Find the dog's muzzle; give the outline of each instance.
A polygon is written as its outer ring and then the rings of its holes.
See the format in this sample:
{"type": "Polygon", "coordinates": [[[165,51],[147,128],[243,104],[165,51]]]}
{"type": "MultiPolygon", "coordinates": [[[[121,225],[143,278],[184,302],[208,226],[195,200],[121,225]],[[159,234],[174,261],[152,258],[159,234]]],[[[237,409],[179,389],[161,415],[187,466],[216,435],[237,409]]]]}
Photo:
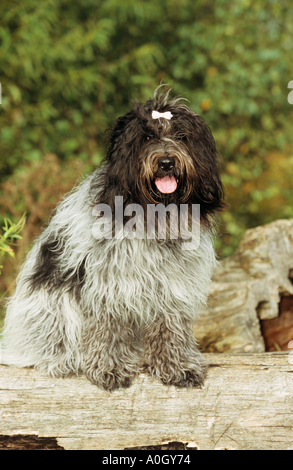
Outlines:
{"type": "Polygon", "coordinates": [[[173,157],[165,156],[158,159],[158,166],[161,171],[166,174],[165,176],[156,178],[155,183],[156,186],[159,191],[164,194],[169,194],[175,192],[177,188],[178,182],[174,176],[170,174],[175,166],[175,158],[173,157]]]}

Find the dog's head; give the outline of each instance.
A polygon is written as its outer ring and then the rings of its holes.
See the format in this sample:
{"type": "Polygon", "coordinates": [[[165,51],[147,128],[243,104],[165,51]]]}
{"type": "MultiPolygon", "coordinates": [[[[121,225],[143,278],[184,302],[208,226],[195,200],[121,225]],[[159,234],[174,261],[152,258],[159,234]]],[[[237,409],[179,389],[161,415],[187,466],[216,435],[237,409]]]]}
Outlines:
{"type": "Polygon", "coordinates": [[[160,87],[155,91],[154,98],[149,100],[144,104],[135,102],[132,110],[117,119],[115,126],[109,133],[110,145],[106,160],[107,164],[107,182],[105,186],[104,199],[108,204],[115,195],[123,196],[126,202],[135,202],[142,205],[159,203],[168,204],[201,204],[201,219],[208,219],[208,216],[223,208],[223,189],[219,174],[219,158],[211,131],[202,118],[191,110],[177,98],[169,100],[170,90],[160,87]]]}

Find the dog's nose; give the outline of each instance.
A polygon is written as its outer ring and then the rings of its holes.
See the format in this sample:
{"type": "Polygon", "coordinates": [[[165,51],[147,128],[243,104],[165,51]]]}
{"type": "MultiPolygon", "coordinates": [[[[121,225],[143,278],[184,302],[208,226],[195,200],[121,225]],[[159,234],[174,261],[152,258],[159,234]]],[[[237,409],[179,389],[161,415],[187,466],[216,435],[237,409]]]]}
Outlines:
{"type": "Polygon", "coordinates": [[[167,172],[174,168],[175,164],[175,159],[172,157],[161,157],[158,161],[158,165],[160,169],[167,172]]]}

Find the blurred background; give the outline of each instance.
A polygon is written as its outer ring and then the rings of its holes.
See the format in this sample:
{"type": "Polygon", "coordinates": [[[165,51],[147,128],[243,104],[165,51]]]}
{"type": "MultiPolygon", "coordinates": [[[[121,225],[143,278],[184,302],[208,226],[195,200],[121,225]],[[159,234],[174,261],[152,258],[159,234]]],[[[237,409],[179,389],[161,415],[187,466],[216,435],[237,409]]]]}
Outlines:
{"type": "Polygon", "coordinates": [[[0,80],[2,87],[2,103],[0,109],[0,227],[4,226],[5,217],[16,224],[26,211],[27,221],[14,248],[14,259],[3,249],[1,258],[0,295],[1,302],[0,323],[3,318],[3,299],[13,284],[23,258],[57,203],[85,175],[93,171],[106,153],[104,133],[117,117],[129,110],[131,99],[145,100],[152,96],[154,89],[162,82],[170,85],[174,93],[188,98],[191,109],[202,115],[212,130],[219,150],[223,158],[222,171],[229,207],[220,217],[220,236],[215,245],[220,259],[233,253],[246,229],[282,218],[293,218],[293,106],[288,103],[288,84],[293,78],[293,3],[289,0],[76,0],[47,0],[43,2],[35,0],[0,0],[0,80]]]}

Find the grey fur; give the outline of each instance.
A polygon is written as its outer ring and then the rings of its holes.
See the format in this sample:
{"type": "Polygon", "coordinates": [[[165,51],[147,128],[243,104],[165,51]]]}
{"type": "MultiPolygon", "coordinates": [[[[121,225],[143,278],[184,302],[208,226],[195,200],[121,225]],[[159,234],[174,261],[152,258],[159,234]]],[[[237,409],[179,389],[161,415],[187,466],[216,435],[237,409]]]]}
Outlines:
{"type": "Polygon", "coordinates": [[[92,229],[96,221],[89,195],[92,181],[103,192],[108,163],[89,177],[60,204],[49,225],[35,243],[18,277],[16,290],[8,305],[4,328],[1,363],[21,367],[33,366],[38,370],[57,377],[84,372],[93,383],[108,390],[129,386],[144,364],[151,375],[162,380],[166,384],[174,384],[178,386],[195,386],[203,384],[206,366],[203,357],[198,350],[192,329],[198,310],[206,301],[211,274],[216,263],[212,240],[213,224],[201,226],[200,246],[194,250],[182,250],[182,240],[158,240],[117,238],[97,240],[93,235],[92,229]],[[55,257],[55,271],[35,289],[32,280],[40,268],[40,255],[43,246],[51,246],[51,255],[55,257]]]}
{"type": "Polygon", "coordinates": [[[202,232],[200,245],[197,250],[183,251],[179,240],[165,241],[128,239],[96,240],[91,233],[96,219],[87,200],[92,175],[79,188],[63,201],[47,228],[36,242],[26,261],[17,281],[16,291],[9,303],[5,321],[2,357],[2,363],[23,367],[32,366],[55,377],[83,371],[92,382],[109,389],[127,385],[138,372],[143,358],[139,339],[144,336],[145,359],[150,373],[166,382],[179,384],[181,376],[184,383],[203,383],[204,362],[196,348],[195,340],[191,336],[191,325],[195,321],[198,308],[205,302],[211,275],[215,260],[211,234],[207,229],[202,232]],[[31,293],[26,280],[33,273],[40,244],[61,232],[67,237],[66,249],[59,258],[60,270],[76,272],[86,253],[86,276],[79,303],[62,286],[51,293],[43,289],[31,293]],[[167,330],[165,347],[162,351],[155,334],[158,323],[164,322],[167,330]],[[172,358],[167,370],[168,356],[172,358]],[[172,334],[172,342],[168,341],[172,334]]]}

